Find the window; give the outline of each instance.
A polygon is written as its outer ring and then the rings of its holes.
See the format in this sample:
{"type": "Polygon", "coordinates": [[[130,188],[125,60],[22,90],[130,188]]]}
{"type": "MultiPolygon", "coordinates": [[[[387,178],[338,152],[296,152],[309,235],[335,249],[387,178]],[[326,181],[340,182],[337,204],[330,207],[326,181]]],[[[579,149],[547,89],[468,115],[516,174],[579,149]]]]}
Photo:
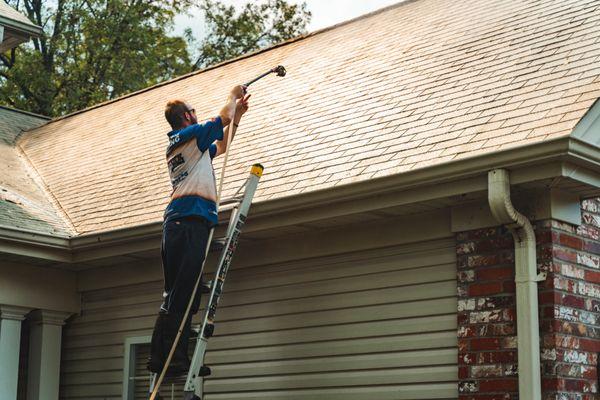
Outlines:
{"type": "MultiPolygon", "coordinates": [[[[125,342],[124,367],[123,392],[123,400],[147,400],[149,395],[149,390],[151,374],[146,368],[146,364],[150,351],[150,344],[151,336],[144,336],[127,338],[125,342]]],[[[159,392],[161,400],[178,400],[182,398],[183,394],[183,386],[185,382],[185,377],[182,378],[165,380],[162,384],[159,392]]],[[[194,346],[190,346],[192,351],[194,346]]]]}

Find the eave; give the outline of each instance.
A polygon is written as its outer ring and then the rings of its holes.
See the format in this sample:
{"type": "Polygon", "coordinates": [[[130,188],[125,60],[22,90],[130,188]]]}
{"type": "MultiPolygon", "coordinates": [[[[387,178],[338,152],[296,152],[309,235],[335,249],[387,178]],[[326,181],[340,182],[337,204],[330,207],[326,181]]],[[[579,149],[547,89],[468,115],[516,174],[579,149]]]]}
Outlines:
{"type": "Polygon", "coordinates": [[[43,32],[42,28],[38,26],[33,24],[29,24],[12,19],[5,16],[0,15],[0,26],[4,26],[6,28],[26,36],[31,37],[37,37],[42,36],[43,32]]]}
{"type": "MultiPolygon", "coordinates": [[[[382,218],[396,214],[406,207],[423,204],[430,204],[445,207],[482,196],[487,188],[487,171],[497,168],[509,169],[514,190],[523,190],[550,186],[572,192],[582,198],[600,196],[600,148],[592,143],[566,136],[545,142],[507,149],[499,152],[471,157],[400,174],[272,200],[254,203],[243,236],[246,240],[255,240],[287,233],[305,231],[332,224],[341,224],[371,218],[376,215],[382,218]]],[[[21,231],[11,228],[0,228],[0,252],[17,254],[71,264],[73,269],[83,268],[86,262],[105,258],[154,252],[159,248],[163,221],[153,223],[66,238],[21,231]]],[[[224,209],[220,216],[223,221],[227,221],[230,210],[224,209]]]]}

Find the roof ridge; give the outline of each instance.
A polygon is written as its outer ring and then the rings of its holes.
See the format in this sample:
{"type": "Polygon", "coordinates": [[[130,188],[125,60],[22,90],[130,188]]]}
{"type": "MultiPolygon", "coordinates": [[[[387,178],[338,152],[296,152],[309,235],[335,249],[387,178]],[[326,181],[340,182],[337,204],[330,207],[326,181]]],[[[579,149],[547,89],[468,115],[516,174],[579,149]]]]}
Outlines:
{"type": "Polygon", "coordinates": [[[25,152],[21,147],[19,143],[16,143],[14,148],[17,154],[22,161],[27,171],[30,175],[34,184],[38,186],[44,195],[56,212],[58,217],[65,225],[67,229],[72,236],[77,235],[77,231],[71,219],[58,200],[50,190],[44,179],[25,152]]]}
{"type": "Polygon", "coordinates": [[[415,2],[420,0],[399,0],[399,2],[359,16],[304,34],[289,39],[239,56],[207,67],[203,69],[197,70],[156,84],[121,96],[117,98],[108,100],[68,114],[51,119],[48,123],[62,120],[76,115],[120,101],[149,91],[202,73],[245,59],[250,58],[259,54],[300,41],[355,22],[360,20],[369,18],[378,14],[415,2]]]}

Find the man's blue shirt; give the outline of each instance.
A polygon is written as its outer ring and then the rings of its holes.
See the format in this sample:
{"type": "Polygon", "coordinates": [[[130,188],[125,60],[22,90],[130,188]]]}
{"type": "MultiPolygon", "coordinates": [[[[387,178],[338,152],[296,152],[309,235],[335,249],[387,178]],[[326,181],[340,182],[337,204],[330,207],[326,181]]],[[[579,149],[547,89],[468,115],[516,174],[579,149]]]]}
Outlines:
{"type": "MultiPolygon", "coordinates": [[[[174,130],[168,133],[169,141],[169,145],[167,149],[167,154],[182,144],[190,140],[196,140],[196,144],[200,152],[209,151],[211,159],[215,157],[217,148],[214,142],[223,139],[223,127],[221,117],[217,117],[198,124],[194,124],[179,130],[174,130]]],[[[179,218],[190,216],[199,216],[204,218],[209,221],[212,225],[216,225],[218,221],[218,215],[215,202],[198,196],[194,196],[190,195],[172,199],[165,211],[164,216],[164,222],[179,218]]]]}

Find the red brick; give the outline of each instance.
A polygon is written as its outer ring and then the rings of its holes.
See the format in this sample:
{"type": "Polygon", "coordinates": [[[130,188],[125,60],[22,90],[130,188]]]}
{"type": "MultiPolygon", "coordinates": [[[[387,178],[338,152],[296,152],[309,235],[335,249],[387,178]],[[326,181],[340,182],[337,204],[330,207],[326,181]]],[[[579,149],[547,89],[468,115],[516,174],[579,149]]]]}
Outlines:
{"type": "Polygon", "coordinates": [[[516,326],[512,323],[502,323],[498,324],[488,324],[484,326],[480,327],[480,336],[505,336],[514,335],[516,331],[516,326]]]}
{"type": "Polygon", "coordinates": [[[486,364],[507,363],[511,363],[516,362],[517,358],[517,353],[514,351],[496,351],[492,352],[481,352],[476,354],[476,360],[478,364],[486,364]]]}
{"type": "Polygon", "coordinates": [[[503,293],[503,286],[502,282],[491,282],[489,283],[477,283],[469,285],[468,292],[469,296],[482,296],[503,293]]]}
{"type": "Polygon", "coordinates": [[[460,380],[467,379],[470,377],[469,374],[469,368],[466,366],[459,366],[458,373],[458,377],[460,380]]]}
{"type": "Polygon", "coordinates": [[[560,299],[560,295],[553,291],[543,291],[545,292],[541,292],[538,296],[538,301],[540,305],[545,305],[559,303],[560,299]]]}
{"type": "MultiPolygon", "coordinates": [[[[556,309],[568,311],[572,309],[574,318],[580,316],[579,310],[600,313],[600,299],[595,297],[600,285],[600,271],[587,261],[590,254],[600,254],[600,243],[597,236],[585,237],[585,225],[578,227],[548,220],[536,222],[537,256],[539,270],[549,273],[547,279],[539,284],[539,305],[542,346],[547,359],[542,360],[544,400],[591,400],[597,398],[589,392],[597,390],[597,364],[600,351],[600,327],[588,325],[582,321],[572,321],[568,313],[557,319],[556,309]],[[586,252],[584,262],[578,263],[581,257],[586,252]]],[[[472,316],[459,331],[460,335],[469,333],[468,353],[462,353],[458,363],[462,367],[469,366],[468,377],[461,378],[469,390],[460,393],[460,400],[501,400],[516,399],[518,388],[517,371],[518,353],[516,347],[516,322],[504,322],[513,320],[515,311],[514,255],[511,242],[513,238],[498,230],[496,235],[489,233],[476,239],[482,232],[471,235],[470,252],[464,263],[474,270],[473,281],[459,295],[462,299],[477,298],[472,316]],[[497,312],[486,319],[484,313],[497,312]],[[496,379],[491,376],[503,375],[496,379]]]]}
{"type": "Polygon", "coordinates": [[[543,377],[542,378],[542,389],[546,391],[555,391],[559,390],[559,379],[554,377],[553,378],[543,377]]]}
{"type": "Polygon", "coordinates": [[[495,338],[475,338],[470,340],[470,348],[472,351],[485,350],[499,350],[501,347],[499,339],[495,338]]]}
{"type": "Polygon", "coordinates": [[[486,256],[480,255],[475,255],[467,257],[467,266],[471,267],[475,267],[488,266],[497,265],[501,264],[502,258],[497,254],[495,255],[490,255],[486,256]]]}
{"type": "Polygon", "coordinates": [[[574,249],[581,250],[583,247],[583,240],[574,236],[563,233],[562,232],[559,236],[559,244],[564,245],[562,246],[569,247],[574,249]]]}
{"type": "Polygon", "coordinates": [[[538,253],[537,256],[538,260],[551,260],[553,255],[553,247],[551,246],[542,246],[542,247],[538,249],[538,253]]]}
{"type": "Polygon", "coordinates": [[[586,281],[598,284],[600,284],[600,272],[586,270],[585,273],[585,279],[586,281]]]}
{"type": "Polygon", "coordinates": [[[538,245],[542,244],[551,243],[552,241],[552,231],[548,229],[544,229],[546,230],[536,231],[535,234],[536,238],[536,242],[538,245]]]}
{"type": "Polygon", "coordinates": [[[502,392],[511,391],[513,392],[518,390],[518,378],[512,379],[504,379],[484,380],[480,381],[479,386],[481,392],[502,392]]]}
{"type": "Polygon", "coordinates": [[[583,244],[582,249],[590,253],[596,254],[596,255],[600,254],[600,242],[590,241],[586,240],[583,244]]]}
{"type": "Polygon", "coordinates": [[[577,261],[577,257],[575,252],[570,251],[562,249],[554,248],[553,251],[553,256],[558,259],[574,263],[578,262],[577,261]]]}
{"type": "Polygon", "coordinates": [[[474,252],[481,253],[498,252],[498,250],[508,250],[514,248],[514,243],[512,237],[500,236],[501,237],[488,238],[484,240],[478,241],[474,243],[474,252]]]}
{"type": "Polygon", "coordinates": [[[478,281],[495,280],[502,280],[509,279],[514,277],[514,269],[511,267],[503,267],[501,268],[481,269],[477,271],[476,276],[478,281]]]}
{"type": "Polygon", "coordinates": [[[557,304],[559,304],[575,308],[584,309],[586,308],[585,304],[585,300],[581,297],[575,296],[568,294],[560,294],[559,297],[559,301],[557,301],[557,304]]]}
{"type": "Polygon", "coordinates": [[[470,348],[470,343],[471,339],[462,339],[462,338],[458,340],[458,348],[460,353],[467,352],[470,348]]]}
{"type": "Polygon", "coordinates": [[[600,339],[593,339],[579,338],[579,349],[586,351],[597,353],[599,353],[600,351],[600,339]]]}
{"type": "Polygon", "coordinates": [[[503,292],[506,293],[515,293],[516,291],[516,283],[513,281],[507,281],[503,282],[503,292]]]}
{"type": "Polygon", "coordinates": [[[544,317],[545,318],[553,318],[554,316],[554,306],[550,306],[548,307],[543,307],[540,312],[540,315],[544,317]]]}
{"type": "Polygon", "coordinates": [[[590,383],[586,381],[582,380],[563,379],[565,380],[562,380],[562,389],[567,391],[574,392],[589,392],[590,390],[590,383]]]}

